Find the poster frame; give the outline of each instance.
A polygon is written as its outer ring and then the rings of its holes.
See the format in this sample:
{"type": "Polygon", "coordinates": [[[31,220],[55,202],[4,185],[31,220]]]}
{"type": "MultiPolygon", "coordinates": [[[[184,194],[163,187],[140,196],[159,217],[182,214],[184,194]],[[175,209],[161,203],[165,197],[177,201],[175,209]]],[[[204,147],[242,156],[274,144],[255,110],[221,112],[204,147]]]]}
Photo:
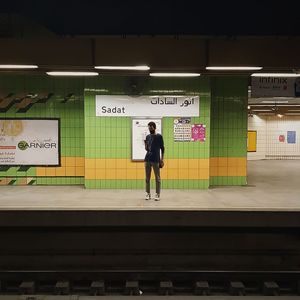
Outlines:
{"type": "Polygon", "coordinates": [[[15,117],[8,117],[6,118],[0,117],[0,120],[54,120],[58,121],[58,135],[57,133],[58,141],[58,164],[53,165],[52,163],[51,165],[45,164],[0,164],[0,167],[4,168],[5,167],[9,167],[7,168],[14,167],[29,167],[27,168],[34,167],[61,167],[61,138],[60,134],[61,130],[60,118],[44,118],[24,117],[19,117],[21,118],[15,117]]]}
{"type": "Polygon", "coordinates": [[[134,149],[134,135],[133,128],[134,130],[133,123],[134,121],[138,120],[142,120],[147,122],[148,123],[152,121],[157,123],[157,121],[160,121],[161,126],[159,134],[160,133],[161,135],[163,130],[162,121],[163,117],[155,117],[151,118],[147,117],[132,117],[131,120],[131,161],[136,162],[140,162],[144,161],[144,157],[142,158],[137,158],[133,157],[134,149]]]}

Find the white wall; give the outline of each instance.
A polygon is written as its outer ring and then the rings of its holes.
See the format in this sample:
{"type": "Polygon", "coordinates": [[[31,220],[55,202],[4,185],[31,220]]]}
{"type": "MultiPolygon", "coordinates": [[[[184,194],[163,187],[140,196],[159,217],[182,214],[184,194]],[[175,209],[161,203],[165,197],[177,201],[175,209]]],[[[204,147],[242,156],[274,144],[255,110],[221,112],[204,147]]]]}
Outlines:
{"type": "Polygon", "coordinates": [[[267,128],[266,124],[266,120],[256,115],[253,115],[253,117],[248,117],[248,130],[258,131],[257,132],[257,147],[256,152],[248,152],[248,160],[254,160],[265,159],[266,153],[267,128]]]}
{"type": "Polygon", "coordinates": [[[300,159],[300,116],[284,116],[281,118],[275,117],[267,117],[267,139],[266,158],[273,159],[300,159]],[[287,143],[287,131],[296,131],[296,144],[287,143]],[[285,135],[285,142],[279,142],[279,135],[285,135]]]}
{"type": "Polygon", "coordinates": [[[284,116],[280,118],[276,116],[270,116],[260,117],[255,115],[252,117],[248,117],[248,130],[253,130],[257,131],[257,152],[248,152],[248,160],[269,159],[300,159],[300,116],[284,116]],[[294,144],[287,143],[287,131],[296,131],[296,143],[294,144]],[[279,135],[285,135],[285,141],[280,143],[279,139],[279,135]]]}

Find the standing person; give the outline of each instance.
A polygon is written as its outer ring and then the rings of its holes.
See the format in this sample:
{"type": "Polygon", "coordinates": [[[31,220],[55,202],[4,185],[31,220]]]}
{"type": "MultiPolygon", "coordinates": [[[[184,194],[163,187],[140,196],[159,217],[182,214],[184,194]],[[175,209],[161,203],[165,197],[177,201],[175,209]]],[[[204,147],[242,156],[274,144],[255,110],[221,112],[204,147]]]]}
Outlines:
{"type": "Polygon", "coordinates": [[[151,169],[153,169],[155,175],[156,185],[156,190],[155,201],[159,201],[160,199],[161,182],[160,175],[160,164],[162,164],[163,166],[164,152],[165,151],[163,138],[161,134],[156,133],[156,124],[153,122],[149,122],[148,127],[150,134],[146,135],[145,145],[145,149],[147,152],[145,156],[145,164],[146,186],[146,195],[145,200],[150,200],[151,196],[150,191],[150,187],[151,169]],[[161,151],[161,158],[160,155],[160,149],[161,151]]]}

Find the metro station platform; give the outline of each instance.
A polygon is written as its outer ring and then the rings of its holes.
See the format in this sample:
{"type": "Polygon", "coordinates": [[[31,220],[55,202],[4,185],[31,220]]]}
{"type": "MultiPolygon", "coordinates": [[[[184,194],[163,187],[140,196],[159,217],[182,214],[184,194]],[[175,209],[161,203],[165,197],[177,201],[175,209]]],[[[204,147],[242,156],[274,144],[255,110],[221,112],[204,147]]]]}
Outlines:
{"type": "Polygon", "coordinates": [[[35,224],[40,223],[62,225],[81,225],[79,224],[118,226],[132,226],[136,225],[149,226],[175,225],[182,226],[218,226],[222,224],[228,226],[240,226],[245,223],[251,226],[271,226],[279,225],[278,217],[286,216],[283,226],[300,226],[300,160],[279,161],[264,160],[260,161],[248,161],[248,185],[240,187],[213,187],[208,190],[162,190],[161,201],[144,201],[144,190],[96,190],[86,189],[82,186],[2,186],[0,201],[0,225],[4,225],[9,219],[12,226],[35,224]]]}

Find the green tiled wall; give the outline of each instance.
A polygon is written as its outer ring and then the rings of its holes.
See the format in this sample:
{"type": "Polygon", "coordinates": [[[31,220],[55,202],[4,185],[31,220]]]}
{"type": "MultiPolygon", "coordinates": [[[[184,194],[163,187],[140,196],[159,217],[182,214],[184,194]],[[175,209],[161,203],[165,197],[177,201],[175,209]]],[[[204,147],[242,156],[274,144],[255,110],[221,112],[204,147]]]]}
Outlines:
{"type": "MultiPolygon", "coordinates": [[[[8,109],[4,107],[0,113],[0,118],[60,118],[61,154],[62,157],[84,157],[84,122],[83,99],[84,82],[83,79],[73,78],[55,78],[44,75],[18,75],[0,75],[0,83],[1,99],[10,93],[14,93],[13,98],[18,98],[22,95],[31,94],[39,95],[32,101],[33,105],[25,112],[18,112],[18,104],[16,103],[8,109]],[[42,94],[48,94],[53,93],[49,100],[44,103],[34,103],[40,98],[42,94]]],[[[36,177],[36,184],[83,184],[83,179],[63,176],[65,177],[36,177]]],[[[6,171],[0,171],[0,178],[9,177],[21,177],[36,176],[36,168],[32,167],[25,172],[18,171],[19,167],[12,167],[6,171]]]]}
{"type": "MultiPolygon", "coordinates": [[[[95,117],[95,95],[121,95],[142,94],[146,95],[169,94],[200,95],[200,117],[192,117],[192,123],[201,123],[207,125],[206,135],[207,139],[205,143],[187,143],[173,142],[173,117],[163,117],[163,133],[166,149],[165,159],[202,159],[227,158],[245,158],[247,154],[246,149],[247,127],[247,97],[248,77],[206,77],[182,79],[117,76],[101,76],[84,80],[80,78],[54,78],[42,75],[0,75],[0,82],[1,97],[10,93],[18,94],[39,93],[54,93],[53,97],[44,103],[35,103],[25,112],[18,112],[17,104],[12,105],[6,112],[0,112],[0,118],[60,118],[61,132],[61,157],[79,157],[89,159],[131,159],[131,117],[95,117]]],[[[37,168],[32,167],[25,171],[19,171],[19,167],[12,167],[6,171],[0,170],[0,178],[17,178],[15,184],[24,177],[37,179],[34,184],[84,184],[89,188],[119,188],[142,189],[144,185],[144,179],[83,179],[84,174],[80,176],[58,176],[52,175],[36,176],[37,168]]],[[[170,179],[162,181],[162,188],[168,188],[197,189],[206,188],[210,185],[241,185],[246,183],[246,176],[220,176],[211,176],[209,180],[200,180],[170,179]]]]}
{"type": "MultiPolygon", "coordinates": [[[[87,188],[98,189],[115,189],[116,187],[119,189],[145,189],[145,180],[138,179],[136,180],[119,180],[121,179],[115,180],[110,179],[102,180],[89,180],[85,179],[85,184],[87,188]]],[[[162,189],[207,189],[209,186],[209,180],[183,180],[162,180],[161,184],[162,189]]],[[[155,183],[153,179],[151,182],[151,190],[155,189],[155,183]]]]}
{"type": "MultiPolygon", "coordinates": [[[[138,86],[136,90],[141,95],[155,95],[159,94],[164,95],[168,94],[173,95],[175,94],[200,95],[200,116],[192,118],[192,123],[203,123],[207,125],[206,131],[207,141],[203,143],[183,142],[185,143],[174,142],[173,133],[173,117],[163,117],[163,134],[166,150],[165,159],[200,158],[209,158],[210,114],[210,84],[208,78],[176,79],[161,79],[145,77],[122,77],[102,76],[98,78],[88,79],[86,83],[85,92],[85,159],[118,159],[122,158],[127,159],[131,158],[131,117],[96,117],[95,112],[95,95],[129,95],[133,92],[130,87],[133,82],[138,86]]],[[[85,185],[89,188],[144,188],[144,180],[139,179],[121,180],[104,179],[99,180],[85,179],[85,185]]],[[[200,180],[196,181],[190,180],[163,180],[162,184],[163,188],[208,188],[208,180],[200,180]]]]}
{"type": "MultiPolygon", "coordinates": [[[[211,119],[211,135],[210,154],[211,158],[218,157],[247,157],[247,126],[248,76],[240,77],[216,77],[211,80],[212,92],[211,119]]],[[[220,176],[216,177],[210,176],[210,185],[241,185],[246,184],[246,176],[229,177],[220,176]]]]}

